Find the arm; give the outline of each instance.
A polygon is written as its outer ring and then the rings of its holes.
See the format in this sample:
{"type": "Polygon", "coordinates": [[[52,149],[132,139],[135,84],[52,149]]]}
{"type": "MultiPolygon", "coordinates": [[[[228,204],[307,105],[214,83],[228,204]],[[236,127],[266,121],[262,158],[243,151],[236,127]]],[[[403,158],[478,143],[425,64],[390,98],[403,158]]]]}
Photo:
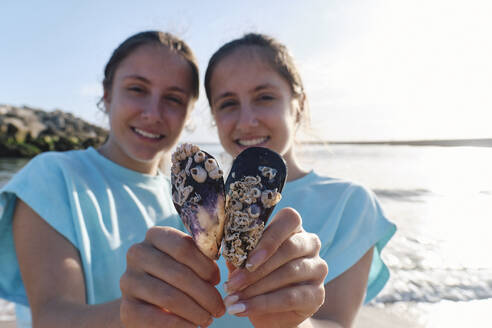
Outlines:
{"type": "Polygon", "coordinates": [[[328,270],[326,262],[319,257],[320,239],[314,234],[303,231],[301,218],[296,211],[290,208],[285,208],[279,211],[265,231],[254,251],[250,253],[245,269],[236,269],[230,273],[229,280],[225,286],[229,294],[225,300],[229,313],[248,318],[255,327],[266,327],[273,328],[296,327],[310,317],[320,308],[325,297],[323,282],[328,270]]]}
{"type": "Polygon", "coordinates": [[[17,255],[22,276],[32,313],[33,327],[109,328],[126,327],[163,327],[174,326],[185,327],[206,326],[211,320],[211,313],[217,317],[223,314],[223,305],[220,295],[213,285],[218,283],[219,279],[218,267],[198,250],[189,236],[171,228],[159,227],[150,228],[145,241],[132,246],[127,255],[127,270],[122,277],[120,282],[123,298],[109,303],[94,305],[87,305],[84,278],[79,254],[72,244],[52,228],[28,206],[19,199],[14,215],[13,229],[17,255]],[[182,259],[180,264],[176,259],[182,259]]]}
{"type": "Polygon", "coordinates": [[[337,278],[323,286],[323,282],[327,272],[327,264],[319,257],[320,241],[316,235],[305,232],[302,228],[302,222],[298,213],[291,209],[281,209],[265,231],[258,245],[250,255],[248,263],[262,252],[263,260],[253,266],[254,270],[238,269],[231,272],[226,287],[230,295],[224,300],[229,309],[242,311],[234,313],[239,316],[247,316],[255,327],[302,327],[349,328],[364,299],[368,275],[372,259],[372,249],[365,254],[357,263],[337,278]],[[230,307],[234,304],[243,304],[245,308],[239,307],[230,307]]]}
{"type": "Polygon", "coordinates": [[[86,304],[85,283],[79,253],[70,242],[57,232],[26,204],[18,199],[13,221],[13,232],[17,256],[22,276],[32,313],[33,327],[70,327],[74,328],[83,327],[122,327],[119,318],[120,300],[104,304],[90,306],[86,304]]]}
{"type": "Polygon", "coordinates": [[[308,320],[300,327],[340,327],[347,328],[352,327],[352,324],[364,300],[368,277],[373,255],[372,247],[358,262],[342,274],[325,285],[325,299],[324,303],[318,311],[308,320]]]}

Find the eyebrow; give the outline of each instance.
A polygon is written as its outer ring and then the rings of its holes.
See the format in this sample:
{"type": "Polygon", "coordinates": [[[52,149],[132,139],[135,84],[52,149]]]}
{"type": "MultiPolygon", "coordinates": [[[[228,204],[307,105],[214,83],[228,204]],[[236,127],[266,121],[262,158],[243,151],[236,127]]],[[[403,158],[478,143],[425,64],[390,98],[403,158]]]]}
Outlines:
{"type": "Polygon", "coordinates": [[[255,92],[263,90],[264,89],[273,88],[277,87],[273,84],[269,83],[265,83],[265,84],[260,85],[256,87],[255,87],[253,91],[255,92]]]}
{"type": "Polygon", "coordinates": [[[139,75],[127,75],[122,78],[124,79],[134,79],[139,80],[146,83],[150,84],[150,81],[147,79],[139,75]]]}
{"type": "MultiPolygon", "coordinates": [[[[271,87],[275,88],[275,85],[274,85],[270,83],[266,83],[255,87],[252,91],[252,92],[256,92],[260,91],[264,89],[273,88],[271,87]]],[[[234,93],[228,91],[221,94],[215,98],[213,99],[213,103],[214,103],[223,98],[229,97],[234,95],[234,93]]]]}
{"type": "MultiPolygon", "coordinates": [[[[151,84],[151,81],[144,77],[139,75],[126,75],[128,76],[124,76],[123,79],[135,79],[143,82],[147,84],[151,84]]],[[[172,86],[168,88],[168,90],[173,91],[174,91],[186,94],[187,92],[183,89],[177,86],[172,86]]]]}

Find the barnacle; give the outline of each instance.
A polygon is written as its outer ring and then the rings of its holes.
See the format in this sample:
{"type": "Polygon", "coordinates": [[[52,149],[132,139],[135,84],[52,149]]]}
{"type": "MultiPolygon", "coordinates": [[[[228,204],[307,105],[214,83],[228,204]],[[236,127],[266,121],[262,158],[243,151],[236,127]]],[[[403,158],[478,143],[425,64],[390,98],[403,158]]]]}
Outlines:
{"type": "Polygon", "coordinates": [[[209,158],[205,160],[205,170],[206,168],[207,172],[210,172],[219,167],[215,159],[211,158],[209,158]]]}
{"type": "Polygon", "coordinates": [[[207,172],[200,166],[196,166],[190,170],[190,172],[194,180],[199,183],[204,183],[207,178],[207,172]]]}
{"type": "Polygon", "coordinates": [[[194,160],[196,163],[200,163],[204,161],[206,157],[205,153],[202,151],[197,151],[194,156],[194,160]]]}
{"type": "Polygon", "coordinates": [[[210,171],[209,172],[208,174],[211,179],[218,179],[223,177],[223,171],[217,167],[217,168],[214,169],[210,171]]]}

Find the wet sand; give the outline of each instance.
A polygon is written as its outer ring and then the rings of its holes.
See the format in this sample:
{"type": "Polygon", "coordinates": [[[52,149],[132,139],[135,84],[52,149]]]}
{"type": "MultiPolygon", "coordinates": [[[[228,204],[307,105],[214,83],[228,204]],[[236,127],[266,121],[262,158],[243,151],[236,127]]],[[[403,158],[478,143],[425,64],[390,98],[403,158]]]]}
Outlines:
{"type": "Polygon", "coordinates": [[[425,327],[416,323],[412,323],[409,319],[399,315],[387,309],[366,306],[362,308],[359,314],[354,323],[354,328],[396,328],[394,327],[403,328],[422,328],[425,327]]]}
{"type": "MultiPolygon", "coordinates": [[[[363,307],[354,325],[354,328],[392,328],[396,327],[401,328],[419,328],[424,327],[416,324],[413,324],[406,319],[398,316],[390,311],[383,309],[372,307],[363,307]]],[[[14,321],[0,321],[0,328],[15,328],[16,326],[14,321]]]]}

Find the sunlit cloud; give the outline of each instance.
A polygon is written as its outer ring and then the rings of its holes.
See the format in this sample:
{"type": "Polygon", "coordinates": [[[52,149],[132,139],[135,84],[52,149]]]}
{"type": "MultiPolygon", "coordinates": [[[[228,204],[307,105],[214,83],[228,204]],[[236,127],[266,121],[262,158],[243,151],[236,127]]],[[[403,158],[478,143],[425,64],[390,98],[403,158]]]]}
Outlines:
{"type": "Polygon", "coordinates": [[[490,91],[492,87],[492,42],[488,33],[492,28],[490,17],[492,5],[478,6],[476,2],[468,3],[452,1],[425,1],[407,2],[399,1],[380,3],[374,6],[378,10],[372,10],[367,29],[357,36],[345,42],[341,41],[337,48],[305,58],[301,64],[310,96],[313,115],[320,125],[331,124],[331,134],[347,138],[441,138],[447,138],[471,136],[480,137],[490,136],[490,128],[483,122],[492,120],[492,99],[490,91]],[[365,123],[366,127],[354,132],[354,116],[365,123]],[[350,132],[340,132],[341,128],[350,132]]]}

